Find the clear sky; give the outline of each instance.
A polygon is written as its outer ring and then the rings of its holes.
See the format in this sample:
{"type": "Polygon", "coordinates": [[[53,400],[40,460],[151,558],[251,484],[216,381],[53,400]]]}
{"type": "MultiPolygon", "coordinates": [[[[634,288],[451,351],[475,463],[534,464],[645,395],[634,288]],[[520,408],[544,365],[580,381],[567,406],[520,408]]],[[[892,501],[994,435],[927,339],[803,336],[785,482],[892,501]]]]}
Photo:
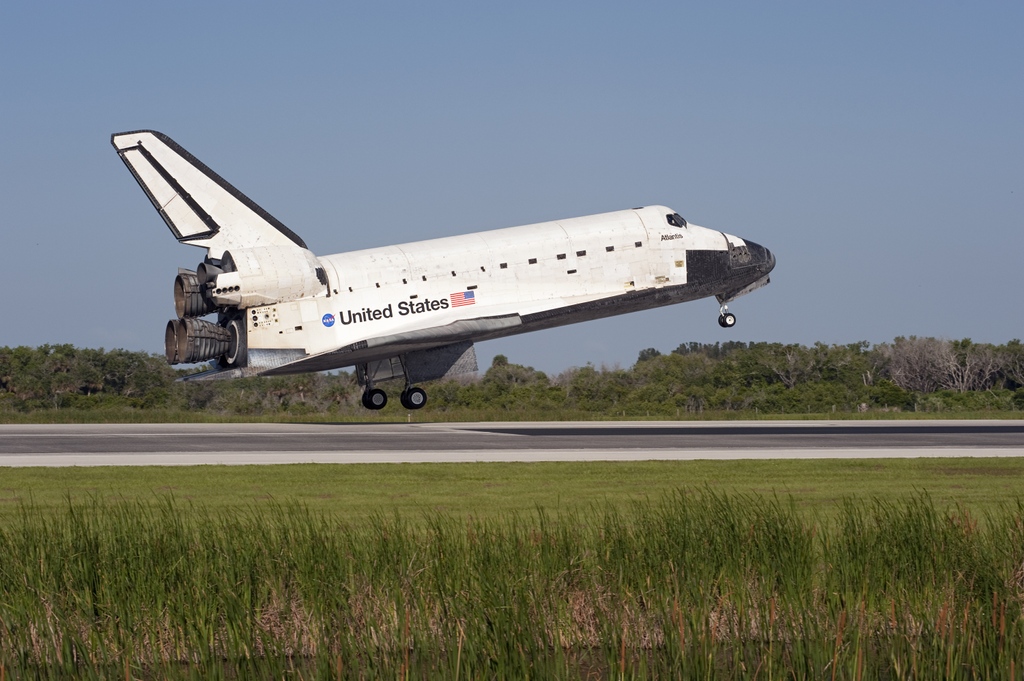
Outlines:
{"type": "Polygon", "coordinates": [[[667,351],[688,341],[883,342],[900,335],[926,335],[1001,343],[1024,334],[1024,3],[863,2],[569,3],[43,2],[0,4],[0,346],[52,343],[161,352],[164,326],[173,313],[172,284],[178,266],[194,268],[204,251],[177,244],[108,143],[111,132],[147,128],[164,131],[290,227],[321,254],[660,203],[671,206],[691,221],[769,246],[779,259],[771,285],[732,304],[738,326],[721,330],[713,299],[481,344],[477,350],[484,367],[496,352],[552,373],[580,364],[630,366],[645,346],[667,351]]]}

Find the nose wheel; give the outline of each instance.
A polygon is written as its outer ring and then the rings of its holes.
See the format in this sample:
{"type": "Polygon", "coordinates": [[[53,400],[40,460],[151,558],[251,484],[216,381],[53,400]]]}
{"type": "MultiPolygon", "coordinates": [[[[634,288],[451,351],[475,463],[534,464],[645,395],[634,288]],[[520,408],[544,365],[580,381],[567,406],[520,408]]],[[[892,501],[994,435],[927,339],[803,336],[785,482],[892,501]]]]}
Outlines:
{"type": "Polygon", "coordinates": [[[736,316],[728,311],[728,305],[722,305],[720,309],[720,316],[718,320],[719,325],[724,328],[732,328],[736,323],[736,316]]]}

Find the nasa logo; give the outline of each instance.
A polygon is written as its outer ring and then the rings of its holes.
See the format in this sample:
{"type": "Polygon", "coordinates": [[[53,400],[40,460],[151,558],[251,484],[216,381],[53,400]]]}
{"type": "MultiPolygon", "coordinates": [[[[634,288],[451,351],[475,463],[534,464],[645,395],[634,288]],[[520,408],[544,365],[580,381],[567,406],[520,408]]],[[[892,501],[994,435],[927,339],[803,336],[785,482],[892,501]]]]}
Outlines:
{"type": "Polygon", "coordinates": [[[333,326],[335,322],[335,318],[333,314],[327,312],[322,318],[322,322],[325,327],[329,327],[333,326]]]}

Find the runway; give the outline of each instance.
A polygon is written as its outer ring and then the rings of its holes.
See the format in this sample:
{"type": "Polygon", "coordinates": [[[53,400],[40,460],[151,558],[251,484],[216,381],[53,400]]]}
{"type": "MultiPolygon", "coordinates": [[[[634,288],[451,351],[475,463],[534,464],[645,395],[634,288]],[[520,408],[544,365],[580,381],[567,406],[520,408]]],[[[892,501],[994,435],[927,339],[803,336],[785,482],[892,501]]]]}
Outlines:
{"type": "Polygon", "coordinates": [[[57,466],[331,463],[372,463],[692,460],[705,459],[911,458],[926,457],[1024,457],[1024,421],[756,421],[752,422],[592,422],[320,424],[180,424],[0,425],[0,467],[57,466]]]}

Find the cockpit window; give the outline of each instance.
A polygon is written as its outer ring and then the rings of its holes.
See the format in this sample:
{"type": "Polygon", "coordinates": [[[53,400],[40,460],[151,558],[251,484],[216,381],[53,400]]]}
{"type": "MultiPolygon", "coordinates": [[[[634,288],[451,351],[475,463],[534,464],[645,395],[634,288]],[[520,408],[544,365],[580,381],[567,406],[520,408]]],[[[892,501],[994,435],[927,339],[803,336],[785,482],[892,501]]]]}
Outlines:
{"type": "Polygon", "coordinates": [[[687,223],[685,219],[681,217],[678,213],[675,213],[666,215],[667,222],[671,225],[676,227],[683,228],[687,227],[687,223]]]}

